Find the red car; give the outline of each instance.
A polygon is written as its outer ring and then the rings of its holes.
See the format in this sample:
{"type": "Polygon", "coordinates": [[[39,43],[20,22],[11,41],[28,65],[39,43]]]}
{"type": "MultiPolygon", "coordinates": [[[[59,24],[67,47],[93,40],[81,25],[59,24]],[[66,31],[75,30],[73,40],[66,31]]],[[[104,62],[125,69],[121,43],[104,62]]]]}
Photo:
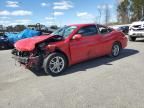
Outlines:
{"type": "Polygon", "coordinates": [[[90,59],[106,55],[110,55],[114,57],[118,56],[121,50],[127,46],[127,39],[123,33],[119,31],[117,31],[111,28],[97,24],[76,24],[74,25],[70,25],[59,29],[53,33],[47,36],[40,36],[24,39],[19,41],[15,43],[15,48],[12,52],[14,58],[19,62],[29,68],[34,67],[41,67],[44,69],[45,73],[48,73],[54,76],[57,75],[61,74],[67,67],[80,62],[90,59]]]}

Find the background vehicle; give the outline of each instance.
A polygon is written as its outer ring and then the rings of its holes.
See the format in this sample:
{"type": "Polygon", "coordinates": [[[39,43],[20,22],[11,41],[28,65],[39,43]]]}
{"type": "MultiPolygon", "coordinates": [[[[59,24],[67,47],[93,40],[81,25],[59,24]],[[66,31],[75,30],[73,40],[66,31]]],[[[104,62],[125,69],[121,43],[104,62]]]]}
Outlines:
{"type": "Polygon", "coordinates": [[[12,33],[6,33],[2,36],[0,36],[0,47],[1,49],[8,48],[12,48],[14,43],[19,40],[26,38],[37,36],[42,34],[40,33],[42,32],[38,31],[29,29],[25,29],[25,30],[21,32],[16,34],[12,33]]]}
{"type": "Polygon", "coordinates": [[[144,38],[144,17],[142,20],[135,22],[132,23],[129,28],[129,35],[128,33],[129,37],[130,42],[131,41],[135,41],[137,37],[138,38],[144,38]]]}
{"type": "Polygon", "coordinates": [[[50,73],[52,75],[58,75],[62,73],[66,68],[67,67],[80,62],[97,57],[106,55],[110,55],[114,57],[118,56],[121,50],[127,46],[127,39],[124,34],[111,28],[96,24],[77,24],[73,25],[67,26],[59,29],[50,35],[48,36],[39,36],[32,38],[24,39],[19,41],[15,43],[15,48],[12,52],[14,58],[19,62],[25,65],[29,68],[34,67],[43,67],[46,73],[50,73]]]}
{"type": "Polygon", "coordinates": [[[116,30],[118,30],[122,32],[127,35],[129,31],[129,26],[121,26],[116,30]]]}
{"type": "Polygon", "coordinates": [[[9,39],[5,36],[0,36],[0,49],[10,48],[14,46],[11,44],[10,43],[8,40],[9,39]]]}
{"type": "Polygon", "coordinates": [[[128,35],[129,29],[129,24],[124,24],[126,25],[117,25],[109,26],[114,29],[122,32],[126,35],[128,35]]]}
{"type": "Polygon", "coordinates": [[[57,25],[51,25],[50,27],[46,27],[46,26],[39,23],[32,25],[28,25],[27,28],[30,29],[34,30],[39,31],[43,34],[50,34],[59,28],[57,25]]]}

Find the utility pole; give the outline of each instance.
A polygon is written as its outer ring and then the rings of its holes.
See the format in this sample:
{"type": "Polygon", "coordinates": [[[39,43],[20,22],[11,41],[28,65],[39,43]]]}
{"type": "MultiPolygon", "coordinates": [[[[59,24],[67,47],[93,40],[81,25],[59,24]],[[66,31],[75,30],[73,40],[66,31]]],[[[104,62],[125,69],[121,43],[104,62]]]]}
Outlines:
{"type": "Polygon", "coordinates": [[[142,5],[142,17],[144,17],[144,7],[142,5]]]}
{"type": "Polygon", "coordinates": [[[101,22],[101,6],[100,5],[98,6],[97,7],[99,14],[99,25],[101,22]]]}
{"type": "Polygon", "coordinates": [[[108,4],[105,4],[105,24],[107,25],[109,23],[110,15],[109,8],[108,4]]]}
{"type": "Polygon", "coordinates": [[[102,17],[104,17],[104,21],[106,25],[109,23],[110,17],[110,8],[112,8],[112,6],[107,4],[100,4],[102,5],[98,5],[97,7],[99,14],[99,23],[101,23],[101,21],[102,17]],[[104,12],[104,16],[102,16],[102,15],[104,12]]]}
{"type": "Polygon", "coordinates": [[[52,9],[53,13],[53,20],[54,26],[56,24],[55,19],[55,14],[54,16],[55,11],[56,10],[52,9]]]}

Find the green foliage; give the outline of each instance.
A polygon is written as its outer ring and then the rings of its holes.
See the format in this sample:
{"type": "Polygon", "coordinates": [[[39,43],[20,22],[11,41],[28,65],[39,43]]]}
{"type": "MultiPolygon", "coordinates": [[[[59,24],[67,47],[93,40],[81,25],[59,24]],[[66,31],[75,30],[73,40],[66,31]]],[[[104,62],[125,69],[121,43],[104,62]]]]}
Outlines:
{"type": "Polygon", "coordinates": [[[130,17],[129,19],[129,14],[130,10],[129,12],[130,8],[130,1],[129,0],[125,0],[123,1],[119,4],[117,9],[118,13],[118,21],[121,23],[129,23],[130,17]]]}
{"type": "Polygon", "coordinates": [[[118,21],[122,23],[127,23],[139,20],[143,17],[144,17],[144,0],[124,0],[118,5],[117,9],[118,13],[118,21]]]}
{"type": "Polygon", "coordinates": [[[7,32],[20,32],[24,30],[25,29],[27,28],[23,25],[16,25],[14,26],[7,26],[6,29],[7,32]]]}
{"type": "Polygon", "coordinates": [[[15,31],[19,32],[24,30],[25,29],[27,28],[23,25],[16,25],[14,28],[15,31]]]}
{"type": "Polygon", "coordinates": [[[131,0],[131,10],[130,8],[131,12],[131,16],[132,14],[131,18],[132,22],[134,20],[140,20],[144,15],[144,0],[131,0]]]}

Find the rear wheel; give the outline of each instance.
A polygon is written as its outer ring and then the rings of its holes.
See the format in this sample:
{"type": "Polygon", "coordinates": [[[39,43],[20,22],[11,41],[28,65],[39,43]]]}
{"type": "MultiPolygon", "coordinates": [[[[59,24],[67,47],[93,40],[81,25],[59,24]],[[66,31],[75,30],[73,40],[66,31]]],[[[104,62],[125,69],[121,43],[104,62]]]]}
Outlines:
{"type": "Polygon", "coordinates": [[[129,41],[135,41],[136,39],[136,37],[133,37],[129,36],[129,41]]]}
{"type": "Polygon", "coordinates": [[[117,57],[120,53],[121,47],[120,43],[117,42],[113,44],[110,56],[113,57],[117,57]]]}
{"type": "Polygon", "coordinates": [[[64,73],[65,68],[66,70],[67,64],[67,60],[65,56],[63,54],[59,53],[55,52],[57,53],[53,53],[47,56],[47,57],[44,61],[44,67],[45,73],[47,73],[48,75],[48,73],[53,76],[55,76],[61,74],[63,71],[64,73]]]}

